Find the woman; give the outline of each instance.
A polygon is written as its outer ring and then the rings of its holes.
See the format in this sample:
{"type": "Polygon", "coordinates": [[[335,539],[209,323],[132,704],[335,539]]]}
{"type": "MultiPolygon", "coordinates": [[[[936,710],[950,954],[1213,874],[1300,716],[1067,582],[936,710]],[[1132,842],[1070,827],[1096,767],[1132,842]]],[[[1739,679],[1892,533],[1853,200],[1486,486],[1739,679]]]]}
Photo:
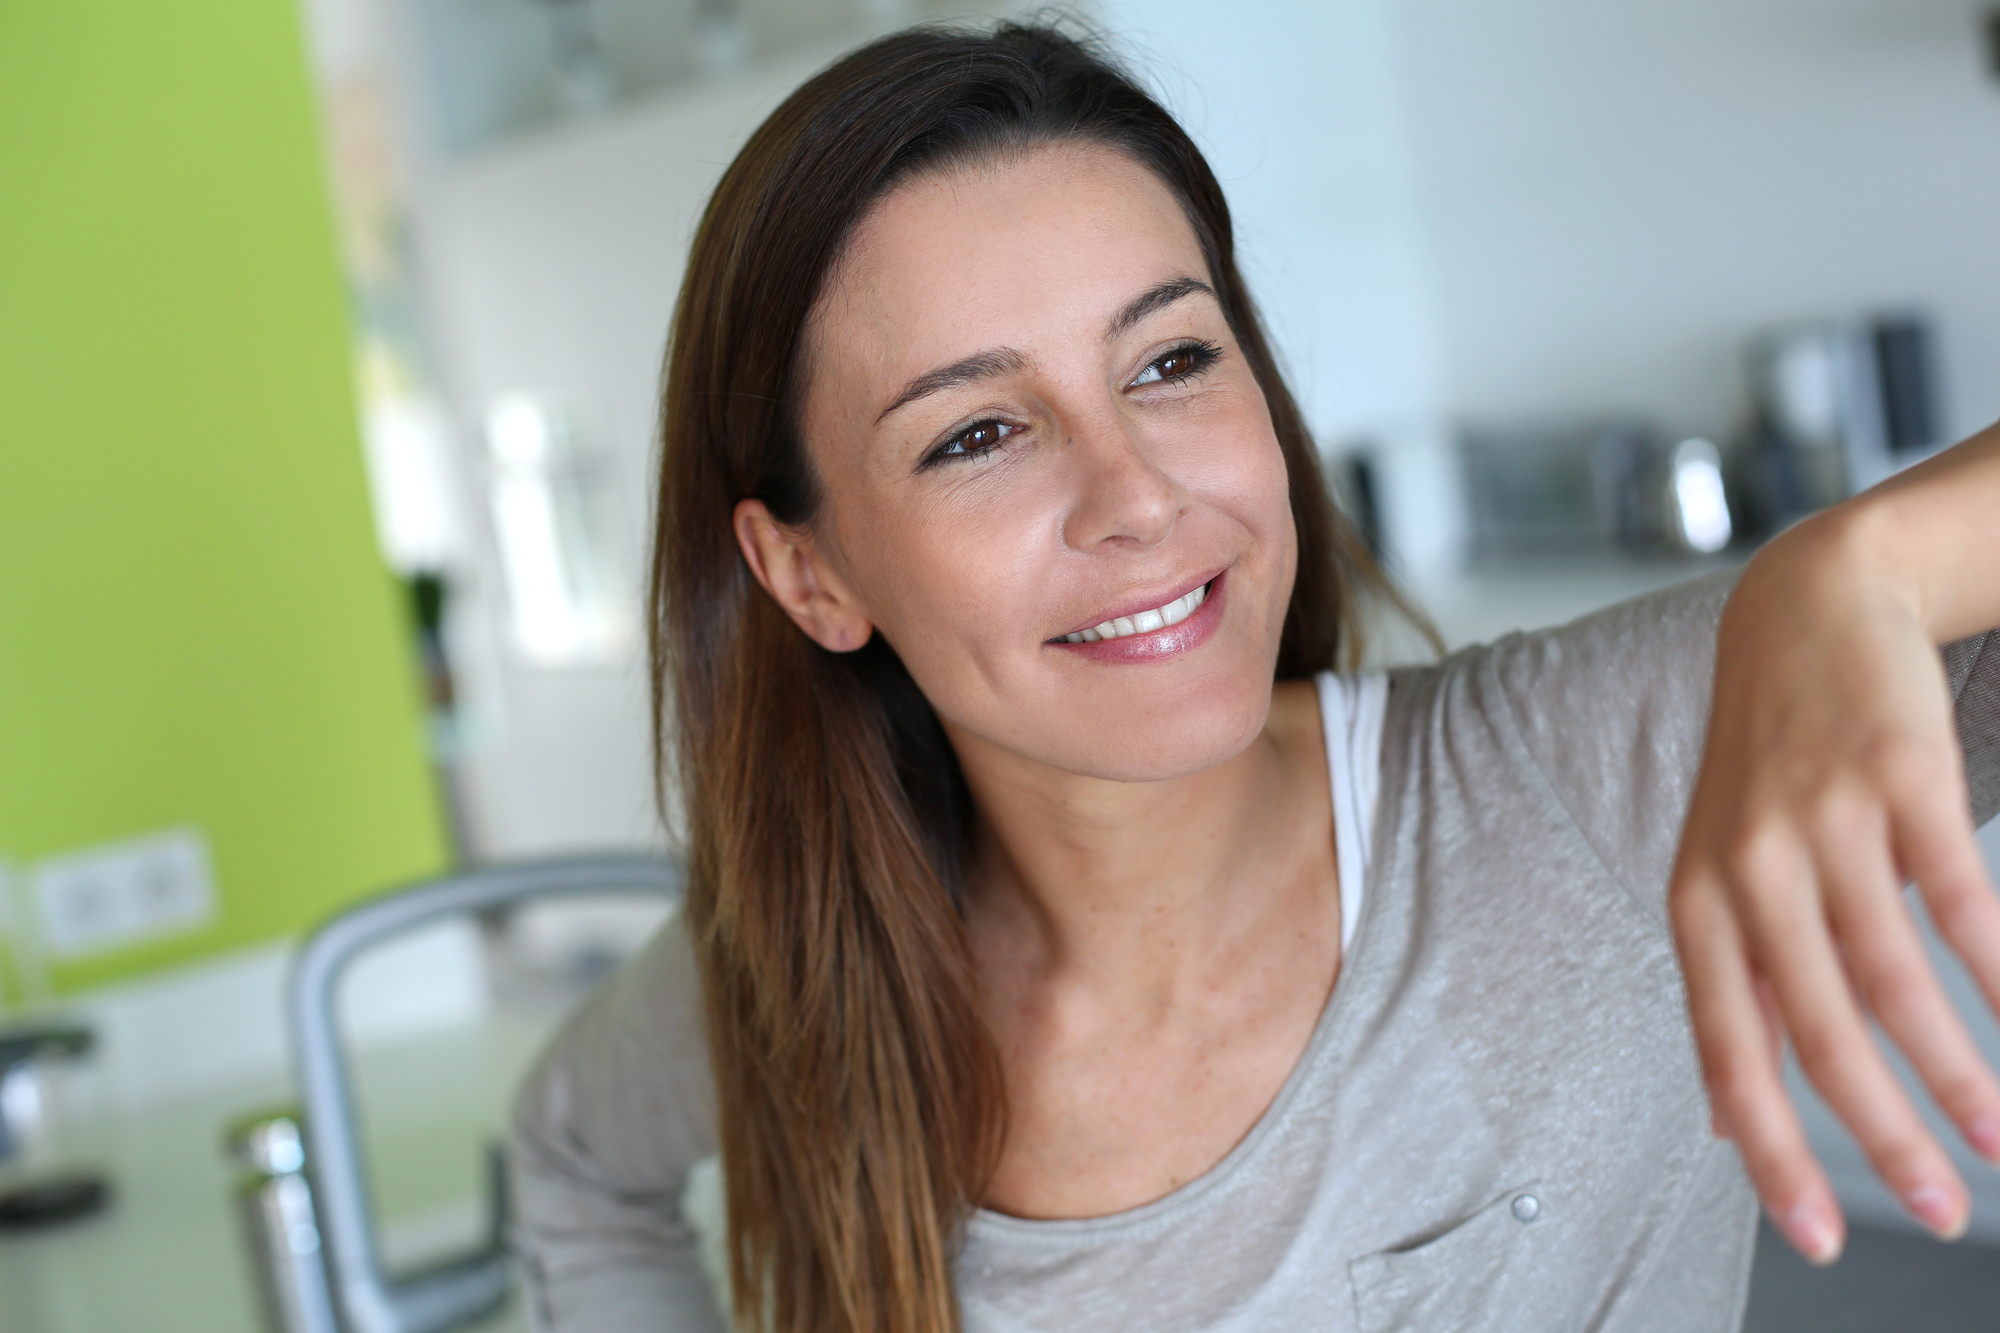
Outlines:
{"type": "Polygon", "coordinates": [[[1042,28],[904,33],[860,50],[804,85],[760,128],[721,181],[696,237],[669,353],[653,605],[661,752],[677,754],[690,834],[686,917],[572,1022],[522,1095],[515,1147],[521,1245],[542,1322],[559,1330],[721,1327],[698,1249],[718,1240],[739,1324],[780,1330],[1729,1328],[1742,1310],[1757,1190],[1794,1243],[1823,1262],[1839,1248],[1839,1214],[1785,1100],[1774,1052],[1784,1033],[1897,1192],[1941,1235],[1964,1227],[1965,1190],[1889,1076],[1860,1016],[1876,1015],[1982,1152],[2000,1152],[2000,1092],[1938,993],[1896,889],[1909,875],[1981,977],[2000,982],[2000,922],[1972,842],[1961,737],[1980,819],[2000,804],[2000,652],[1966,637],[2000,621],[2000,438],[1991,434],[1772,543],[1733,587],[1713,580],[1394,676],[1330,674],[1386,588],[1328,505],[1311,446],[1234,264],[1227,207],[1200,153],[1159,106],[1086,48],[1042,28]],[[727,1217],[687,1202],[719,1153],[727,1217]]]}

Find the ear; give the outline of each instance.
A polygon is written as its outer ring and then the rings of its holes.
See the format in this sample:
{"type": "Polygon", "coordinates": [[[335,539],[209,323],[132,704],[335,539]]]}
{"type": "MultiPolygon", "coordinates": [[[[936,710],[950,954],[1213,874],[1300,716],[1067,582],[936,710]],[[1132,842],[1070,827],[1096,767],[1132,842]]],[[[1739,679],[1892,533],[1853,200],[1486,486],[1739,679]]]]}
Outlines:
{"type": "Polygon", "coordinates": [[[871,621],[814,544],[810,533],[778,523],[761,500],[747,499],[738,503],[733,514],[734,532],[745,561],[762,587],[810,638],[829,651],[846,652],[865,646],[874,630],[871,621]]]}

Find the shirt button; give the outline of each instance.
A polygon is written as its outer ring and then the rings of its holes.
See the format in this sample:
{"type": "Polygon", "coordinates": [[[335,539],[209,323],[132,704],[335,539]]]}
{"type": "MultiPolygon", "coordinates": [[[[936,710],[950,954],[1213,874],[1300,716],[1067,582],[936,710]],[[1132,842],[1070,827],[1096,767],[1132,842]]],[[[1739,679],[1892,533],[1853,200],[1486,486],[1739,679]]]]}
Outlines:
{"type": "Polygon", "coordinates": [[[1512,1215],[1521,1223],[1533,1222],[1539,1215],[1542,1206],[1536,1196],[1525,1193],[1514,1198],[1511,1204],[1512,1215]]]}

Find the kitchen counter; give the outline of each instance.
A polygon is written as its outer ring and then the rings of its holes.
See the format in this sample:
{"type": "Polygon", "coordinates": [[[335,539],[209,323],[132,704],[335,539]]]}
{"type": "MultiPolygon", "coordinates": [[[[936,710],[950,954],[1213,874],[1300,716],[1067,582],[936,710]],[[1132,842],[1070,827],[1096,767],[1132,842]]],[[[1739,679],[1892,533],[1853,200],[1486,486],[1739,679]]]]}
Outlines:
{"type": "Polygon", "coordinates": [[[1419,606],[1431,616],[1450,650],[1491,640],[1513,631],[1561,624],[1592,611],[1695,578],[1739,567],[1739,561],[1723,558],[1638,557],[1614,549],[1582,556],[1489,562],[1459,575],[1436,577],[1413,583],[1408,589],[1419,606]]]}
{"type": "MultiPolygon", "coordinates": [[[[287,1077],[277,1070],[131,1113],[90,1116],[66,1128],[73,1155],[106,1168],[115,1192],[110,1206],[98,1216],[33,1232],[0,1233],[0,1333],[265,1333],[235,1203],[239,1169],[223,1155],[222,1127],[248,1113],[284,1106],[292,1099],[287,1077]]],[[[422,1260],[468,1242],[477,1233],[481,1143],[497,1133],[507,1093],[540,1040],[546,1025],[490,1016],[476,1027],[441,1030],[368,1051],[356,1070],[367,1120],[375,1194],[386,1217],[385,1249],[392,1259],[422,1260]]],[[[514,1333],[527,1327],[518,1309],[510,1307],[477,1327],[485,1333],[514,1333]]]]}

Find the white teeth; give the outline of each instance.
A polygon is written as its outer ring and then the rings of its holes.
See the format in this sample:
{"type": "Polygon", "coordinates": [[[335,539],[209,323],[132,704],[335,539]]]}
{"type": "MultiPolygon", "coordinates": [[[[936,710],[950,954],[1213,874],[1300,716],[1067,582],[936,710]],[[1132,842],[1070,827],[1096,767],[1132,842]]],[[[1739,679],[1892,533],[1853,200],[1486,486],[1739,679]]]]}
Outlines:
{"type": "Polygon", "coordinates": [[[1142,612],[1130,617],[1120,617],[1088,629],[1063,636],[1064,641],[1073,643],[1094,642],[1139,633],[1144,633],[1180,623],[1201,606],[1205,599],[1207,588],[1205,584],[1159,608],[1142,612]]]}

